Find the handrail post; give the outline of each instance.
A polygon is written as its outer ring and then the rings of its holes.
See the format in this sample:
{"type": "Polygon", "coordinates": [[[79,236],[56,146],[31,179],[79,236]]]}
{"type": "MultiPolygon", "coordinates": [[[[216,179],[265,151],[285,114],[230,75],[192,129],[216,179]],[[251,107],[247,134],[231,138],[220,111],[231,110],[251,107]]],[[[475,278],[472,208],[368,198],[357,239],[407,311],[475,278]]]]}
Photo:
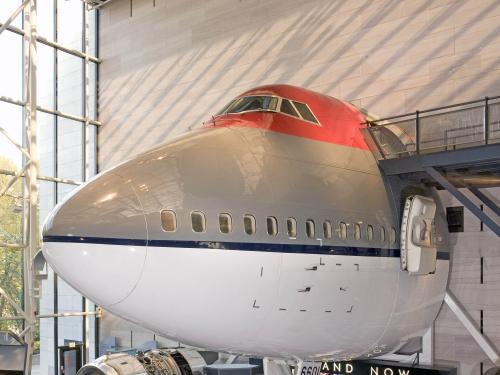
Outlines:
{"type": "Polygon", "coordinates": [[[486,95],[484,102],[484,140],[485,144],[488,144],[489,142],[489,99],[486,95]]]}
{"type": "Polygon", "coordinates": [[[415,113],[415,119],[416,131],[415,135],[416,147],[416,153],[419,154],[420,152],[420,125],[419,112],[418,109],[415,113]]]}

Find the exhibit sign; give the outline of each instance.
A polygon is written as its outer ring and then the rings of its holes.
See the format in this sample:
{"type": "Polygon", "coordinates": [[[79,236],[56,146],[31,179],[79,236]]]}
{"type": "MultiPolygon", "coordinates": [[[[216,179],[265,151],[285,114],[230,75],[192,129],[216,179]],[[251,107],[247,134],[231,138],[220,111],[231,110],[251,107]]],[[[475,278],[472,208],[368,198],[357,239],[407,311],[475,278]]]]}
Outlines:
{"type": "Polygon", "coordinates": [[[457,369],[444,367],[415,365],[384,361],[362,361],[334,362],[329,361],[321,363],[320,375],[457,375],[457,369]]]}

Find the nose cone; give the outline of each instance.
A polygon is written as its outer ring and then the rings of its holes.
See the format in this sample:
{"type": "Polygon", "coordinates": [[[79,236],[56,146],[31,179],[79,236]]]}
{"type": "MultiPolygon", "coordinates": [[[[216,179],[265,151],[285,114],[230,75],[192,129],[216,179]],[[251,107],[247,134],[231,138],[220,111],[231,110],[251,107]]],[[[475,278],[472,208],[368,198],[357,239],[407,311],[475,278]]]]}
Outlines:
{"type": "Polygon", "coordinates": [[[77,290],[101,306],[106,307],[124,300],[134,288],[139,280],[146,256],[147,230],[143,209],[131,182],[113,173],[106,173],[83,186],[54,209],[45,222],[43,232],[43,254],[56,273],[77,290]]]}

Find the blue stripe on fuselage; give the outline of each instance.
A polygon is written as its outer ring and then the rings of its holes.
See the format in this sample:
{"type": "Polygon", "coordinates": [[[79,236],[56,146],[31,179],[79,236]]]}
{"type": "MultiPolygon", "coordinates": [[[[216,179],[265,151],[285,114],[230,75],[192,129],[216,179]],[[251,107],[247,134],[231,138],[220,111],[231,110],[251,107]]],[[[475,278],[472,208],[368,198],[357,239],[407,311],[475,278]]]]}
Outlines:
{"type": "MultiPolygon", "coordinates": [[[[381,257],[400,257],[400,249],[377,248],[321,245],[299,244],[265,243],[239,242],[199,241],[157,240],[134,239],[114,238],[88,237],[66,236],[44,236],[43,242],[52,242],[83,243],[118,245],[145,246],[160,247],[193,248],[220,249],[246,251],[312,254],[331,255],[356,256],[381,257]]],[[[449,260],[449,253],[445,252],[437,252],[438,259],[449,260]]]]}

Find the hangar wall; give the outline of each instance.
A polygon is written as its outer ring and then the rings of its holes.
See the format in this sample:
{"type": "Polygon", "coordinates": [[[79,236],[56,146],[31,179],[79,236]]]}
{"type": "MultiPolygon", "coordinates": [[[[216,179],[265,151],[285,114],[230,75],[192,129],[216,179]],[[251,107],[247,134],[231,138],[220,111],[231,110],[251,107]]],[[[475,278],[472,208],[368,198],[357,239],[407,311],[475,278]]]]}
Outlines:
{"type": "MultiPolygon", "coordinates": [[[[326,93],[350,101],[382,117],[500,94],[500,0],[420,0],[392,1],[353,0],[347,1],[259,0],[115,0],[100,11],[100,55],[103,61],[100,67],[99,112],[103,126],[99,133],[99,164],[101,170],[199,124],[207,119],[233,97],[248,88],[267,83],[290,83],[326,93]]],[[[478,322],[483,309],[484,330],[500,347],[500,302],[497,294],[500,287],[500,259],[497,239],[486,229],[481,232],[479,221],[465,210],[465,231],[451,236],[455,244],[454,273],[450,286],[478,322]],[[479,284],[481,256],[483,259],[483,284],[479,284]]],[[[436,358],[461,362],[462,374],[481,374],[481,360],[489,367],[485,356],[445,306],[436,324],[436,358]]],[[[152,334],[107,315],[103,323],[103,336],[112,334],[122,338],[125,347],[132,331],[139,341],[153,338],[152,334]]],[[[461,205],[443,194],[447,206],[461,205]]]]}

